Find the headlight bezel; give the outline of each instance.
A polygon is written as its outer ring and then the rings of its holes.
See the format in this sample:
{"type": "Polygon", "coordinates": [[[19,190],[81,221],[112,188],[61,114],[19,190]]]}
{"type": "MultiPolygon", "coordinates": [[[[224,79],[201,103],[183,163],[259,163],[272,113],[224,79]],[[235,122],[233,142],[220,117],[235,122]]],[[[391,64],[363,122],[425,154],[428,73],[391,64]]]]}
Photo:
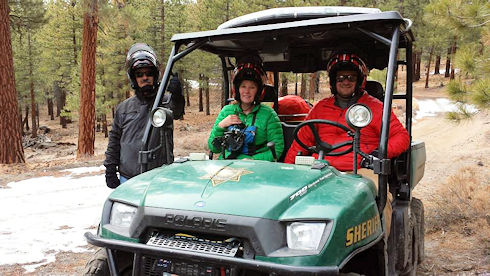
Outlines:
{"type": "Polygon", "coordinates": [[[173,112],[170,110],[166,108],[160,107],[155,108],[157,109],[152,110],[151,115],[151,123],[153,127],[159,128],[163,126],[168,125],[173,121],[173,112]]]}
{"type": "Polygon", "coordinates": [[[306,253],[317,253],[321,251],[325,244],[327,240],[331,230],[331,225],[330,221],[320,220],[296,220],[287,222],[286,227],[286,244],[289,249],[298,252],[302,251],[306,253]],[[297,236],[298,232],[294,232],[295,230],[298,231],[306,227],[311,227],[307,230],[313,231],[315,236],[308,235],[310,245],[305,247],[305,242],[302,242],[303,246],[298,246],[302,243],[294,240],[297,236]],[[295,233],[296,237],[292,236],[295,233]]]}
{"type": "Polygon", "coordinates": [[[355,104],[348,108],[346,112],[345,117],[348,126],[354,129],[361,129],[369,125],[371,122],[373,118],[373,114],[370,108],[367,106],[363,104],[355,104]],[[362,121],[355,119],[362,115],[364,117],[362,121]]]}
{"type": "Polygon", "coordinates": [[[109,224],[116,227],[124,229],[129,229],[136,216],[138,208],[135,206],[127,204],[122,202],[114,201],[112,205],[111,210],[109,216],[109,224]]]}

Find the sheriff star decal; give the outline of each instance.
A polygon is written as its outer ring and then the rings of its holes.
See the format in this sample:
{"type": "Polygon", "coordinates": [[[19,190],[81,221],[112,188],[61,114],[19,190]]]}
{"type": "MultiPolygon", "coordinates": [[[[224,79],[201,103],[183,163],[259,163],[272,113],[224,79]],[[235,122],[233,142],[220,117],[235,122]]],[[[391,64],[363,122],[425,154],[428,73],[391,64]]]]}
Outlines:
{"type": "Polygon", "coordinates": [[[212,182],[213,187],[214,187],[228,181],[232,181],[239,182],[242,175],[243,176],[244,175],[254,173],[251,171],[249,171],[245,169],[239,169],[227,167],[224,168],[214,173],[210,173],[204,176],[200,177],[200,179],[210,179],[212,182]]]}

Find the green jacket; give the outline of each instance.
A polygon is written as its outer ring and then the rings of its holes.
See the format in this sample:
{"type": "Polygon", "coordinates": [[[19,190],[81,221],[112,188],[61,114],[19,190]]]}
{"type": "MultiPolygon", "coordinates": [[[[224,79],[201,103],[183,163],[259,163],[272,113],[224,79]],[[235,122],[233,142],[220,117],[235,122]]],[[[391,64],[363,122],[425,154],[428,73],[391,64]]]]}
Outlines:
{"type": "MultiPolygon", "coordinates": [[[[256,113],[255,124],[254,124],[257,128],[254,144],[258,147],[254,155],[252,156],[241,154],[237,156],[237,159],[247,158],[257,160],[265,160],[272,161],[273,157],[272,153],[265,144],[271,141],[275,143],[275,148],[278,159],[280,157],[284,149],[284,141],[282,127],[279,119],[275,111],[271,107],[261,104],[254,107],[251,113],[247,115],[244,114],[239,104],[231,104],[224,107],[219,113],[209,137],[208,141],[208,145],[211,151],[215,153],[219,153],[220,149],[213,146],[213,140],[217,137],[223,136],[226,129],[218,126],[219,122],[220,122],[229,115],[234,114],[238,114],[241,121],[247,126],[252,126],[253,114],[256,113]]],[[[230,155],[230,151],[226,150],[225,155],[226,156],[230,155]]],[[[220,160],[224,157],[220,156],[220,160]]]]}

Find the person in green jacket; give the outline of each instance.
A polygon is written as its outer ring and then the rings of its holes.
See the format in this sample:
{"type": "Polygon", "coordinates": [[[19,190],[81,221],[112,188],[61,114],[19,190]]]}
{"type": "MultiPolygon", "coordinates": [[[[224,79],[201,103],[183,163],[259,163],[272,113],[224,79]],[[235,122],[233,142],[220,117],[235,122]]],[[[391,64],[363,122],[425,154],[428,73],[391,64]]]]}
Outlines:
{"type": "Polygon", "coordinates": [[[222,153],[223,147],[225,156],[220,156],[220,159],[248,159],[273,161],[274,157],[273,153],[267,146],[267,142],[274,142],[276,157],[279,158],[284,150],[284,141],[282,127],[279,119],[275,111],[270,107],[260,103],[260,93],[263,88],[263,81],[265,74],[261,66],[253,63],[244,63],[237,66],[234,72],[233,84],[235,93],[235,103],[225,106],[220,112],[216,120],[208,140],[208,144],[211,151],[215,153],[222,153]]]}

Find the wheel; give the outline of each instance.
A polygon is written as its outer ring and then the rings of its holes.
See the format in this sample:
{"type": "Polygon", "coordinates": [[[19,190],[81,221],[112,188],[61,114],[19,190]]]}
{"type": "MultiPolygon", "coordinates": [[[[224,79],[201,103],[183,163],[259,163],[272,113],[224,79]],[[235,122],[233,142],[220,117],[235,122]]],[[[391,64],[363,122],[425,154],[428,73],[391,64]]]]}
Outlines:
{"type": "Polygon", "coordinates": [[[424,247],[425,232],[425,228],[424,209],[423,204],[421,200],[417,198],[412,198],[411,205],[411,210],[415,215],[417,220],[418,232],[417,238],[418,250],[418,260],[417,258],[418,263],[420,263],[424,260],[425,254],[424,256],[425,245],[424,247]]]}
{"type": "Polygon", "coordinates": [[[410,269],[400,275],[407,276],[415,276],[417,271],[418,264],[422,262],[424,253],[424,211],[422,202],[416,198],[412,198],[410,207],[411,211],[410,221],[410,225],[412,233],[412,250],[409,261],[410,269]]]}
{"type": "Polygon", "coordinates": [[[418,241],[417,226],[417,217],[412,214],[410,217],[410,228],[411,234],[410,232],[411,238],[411,253],[410,251],[408,262],[406,266],[404,271],[399,275],[404,276],[414,276],[416,275],[418,260],[418,244],[417,239],[418,241]]]}
{"type": "Polygon", "coordinates": [[[353,150],[353,139],[348,140],[343,142],[332,145],[326,142],[321,139],[315,124],[322,124],[334,126],[343,130],[350,136],[353,137],[354,135],[351,129],[343,125],[333,121],[318,119],[314,119],[303,122],[296,127],[293,134],[294,138],[299,145],[305,149],[311,152],[318,153],[323,152],[325,156],[337,156],[347,154],[353,150]],[[299,130],[306,126],[309,127],[314,137],[315,141],[315,146],[308,146],[301,141],[298,136],[299,130]],[[332,151],[348,145],[351,145],[348,149],[338,152],[332,152],[332,151]]]}
{"type": "Polygon", "coordinates": [[[110,273],[107,260],[107,256],[106,249],[104,248],[98,248],[92,257],[87,263],[84,270],[83,275],[102,276],[110,276],[110,273]]]}
{"type": "MultiPolygon", "coordinates": [[[[90,276],[110,276],[110,269],[109,271],[107,252],[105,248],[98,248],[91,258],[87,263],[84,269],[83,275],[90,276]]],[[[119,254],[119,258],[118,275],[122,275],[124,276],[132,274],[132,260],[129,254],[119,254]]]]}

